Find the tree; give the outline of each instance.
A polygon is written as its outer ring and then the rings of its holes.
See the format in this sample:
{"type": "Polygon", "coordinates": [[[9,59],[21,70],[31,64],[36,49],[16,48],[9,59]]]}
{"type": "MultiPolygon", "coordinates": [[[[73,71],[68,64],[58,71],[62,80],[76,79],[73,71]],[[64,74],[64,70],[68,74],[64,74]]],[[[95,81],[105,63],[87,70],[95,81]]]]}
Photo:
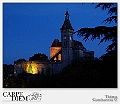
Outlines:
{"type": "Polygon", "coordinates": [[[48,57],[44,54],[39,53],[37,54],[33,54],[35,55],[31,57],[30,56],[29,61],[36,61],[34,60],[43,61],[47,61],[48,59],[48,57]]]}
{"type": "Polygon", "coordinates": [[[16,64],[26,62],[26,60],[22,58],[20,59],[19,59],[15,61],[14,60],[14,64],[16,64]]]}
{"type": "Polygon", "coordinates": [[[100,40],[99,44],[103,42],[109,41],[113,42],[106,48],[106,52],[108,52],[101,57],[101,58],[114,59],[118,58],[117,57],[117,5],[116,3],[98,3],[95,8],[101,7],[102,10],[108,10],[109,17],[104,20],[103,23],[107,24],[105,23],[107,23],[111,24],[110,23],[114,22],[116,25],[111,27],[105,26],[97,26],[93,28],[81,28],[80,30],[76,31],[78,35],[78,36],[83,37],[83,40],[87,41],[91,36],[91,39],[92,41],[96,39],[100,39],[100,40]]]}

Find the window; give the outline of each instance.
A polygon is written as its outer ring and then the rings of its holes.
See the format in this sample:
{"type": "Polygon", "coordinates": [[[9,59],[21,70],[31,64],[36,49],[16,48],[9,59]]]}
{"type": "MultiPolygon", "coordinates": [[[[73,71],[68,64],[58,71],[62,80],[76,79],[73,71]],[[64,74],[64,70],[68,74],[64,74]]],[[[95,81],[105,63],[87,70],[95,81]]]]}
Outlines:
{"type": "Polygon", "coordinates": [[[67,39],[67,36],[65,34],[64,39],[67,39]]]}

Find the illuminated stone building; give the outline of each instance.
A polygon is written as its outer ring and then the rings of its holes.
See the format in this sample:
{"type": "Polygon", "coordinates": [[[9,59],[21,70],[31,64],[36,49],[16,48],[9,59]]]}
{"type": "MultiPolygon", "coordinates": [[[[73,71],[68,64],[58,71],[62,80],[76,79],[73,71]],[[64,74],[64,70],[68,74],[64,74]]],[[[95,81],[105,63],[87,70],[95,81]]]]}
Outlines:
{"type": "Polygon", "coordinates": [[[15,73],[19,73],[20,69],[23,70],[24,70],[28,73],[35,74],[42,73],[42,72],[46,73],[49,68],[50,74],[59,73],[63,68],[69,64],[71,64],[71,60],[81,57],[87,56],[94,57],[94,51],[90,51],[86,50],[86,49],[81,42],[80,42],[76,40],[75,41],[73,37],[74,33],[74,30],[70,22],[69,15],[68,11],[66,11],[65,15],[65,19],[63,24],[61,28],[60,27],[61,35],[61,43],[58,39],[54,39],[54,40],[50,48],[50,58],[49,62],[34,61],[30,61],[19,63],[15,63],[15,73]]]}
{"type": "Polygon", "coordinates": [[[73,37],[74,33],[74,30],[70,22],[69,16],[70,16],[68,12],[69,11],[66,11],[65,18],[64,22],[61,28],[60,27],[61,35],[61,41],[60,43],[58,39],[56,39],[54,40],[52,46],[50,48],[50,57],[51,59],[49,60],[56,61],[61,61],[62,66],[60,67],[63,68],[72,62],[70,61],[79,57],[90,56],[90,57],[94,57],[94,51],[90,51],[86,50],[86,49],[81,42],[80,42],[76,40],[75,41],[73,37]]]}
{"type": "Polygon", "coordinates": [[[39,74],[37,73],[41,74],[41,73],[46,71],[47,70],[44,70],[48,68],[47,64],[48,65],[46,62],[36,61],[23,61],[25,62],[20,62],[18,63],[14,62],[14,73],[16,74],[17,73],[18,74],[23,72],[24,71],[28,73],[35,74],[39,74]]]}
{"type": "Polygon", "coordinates": [[[61,45],[61,41],[60,43],[58,39],[55,39],[52,44],[50,48],[50,60],[57,61],[61,61],[61,47],[62,49],[61,45]]]}

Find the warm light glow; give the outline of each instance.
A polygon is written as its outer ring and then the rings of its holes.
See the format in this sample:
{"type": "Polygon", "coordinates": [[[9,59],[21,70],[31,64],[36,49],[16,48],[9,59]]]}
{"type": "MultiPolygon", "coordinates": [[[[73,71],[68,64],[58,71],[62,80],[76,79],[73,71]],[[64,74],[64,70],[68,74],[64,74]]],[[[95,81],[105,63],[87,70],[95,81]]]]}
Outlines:
{"type": "Polygon", "coordinates": [[[27,73],[36,74],[38,73],[38,67],[37,63],[33,62],[29,62],[28,64],[27,62],[27,68],[26,69],[27,73]]]}
{"type": "Polygon", "coordinates": [[[55,56],[54,60],[56,61],[57,60],[55,56]]]}
{"type": "MultiPolygon", "coordinates": [[[[61,49],[61,47],[50,47],[50,58],[51,58],[57,54],[61,49]]],[[[58,55],[58,60],[61,60],[61,55],[58,55]]],[[[54,58],[54,60],[55,60],[55,59],[54,58]]],[[[56,58],[56,60],[57,60],[57,59],[56,58]]]]}
{"type": "Polygon", "coordinates": [[[61,54],[58,55],[58,60],[61,60],[61,54]]]}

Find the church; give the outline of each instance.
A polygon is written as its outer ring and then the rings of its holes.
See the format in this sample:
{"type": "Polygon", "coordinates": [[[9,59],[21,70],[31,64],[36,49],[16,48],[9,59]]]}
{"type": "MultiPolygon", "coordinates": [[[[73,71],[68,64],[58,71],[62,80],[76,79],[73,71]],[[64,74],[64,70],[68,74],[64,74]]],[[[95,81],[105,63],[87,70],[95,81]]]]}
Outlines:
{"type": "Polygon", "coordinates": [[[18,63],[14,63],[14,73],[17,74],[22,72],[25,71],[28,73],[34,74],[38,74],[39,72],[39,74],[43,73],[46,74],[49,70],[49,74],[53,74],[58,73],[66,66],[71,63],[72,60],[77,58],[86,56],[87,57],[94,57],[94,51],[88,51],[81,42],[80,42],[76,40],[75,41],[73,36],[74,34],[75,33],[73,28],[70,22],[70,18],[69,20],[70,14],[69,16],[68,9],[65,14],[65,19],[63,23],[63,24],[60,29],[61,35],[61,41],[57,40],[59,39],[54,39],[54,40],[50,48],[50,58],[48,62],[34,61],[27,61],[18,63]]]}

